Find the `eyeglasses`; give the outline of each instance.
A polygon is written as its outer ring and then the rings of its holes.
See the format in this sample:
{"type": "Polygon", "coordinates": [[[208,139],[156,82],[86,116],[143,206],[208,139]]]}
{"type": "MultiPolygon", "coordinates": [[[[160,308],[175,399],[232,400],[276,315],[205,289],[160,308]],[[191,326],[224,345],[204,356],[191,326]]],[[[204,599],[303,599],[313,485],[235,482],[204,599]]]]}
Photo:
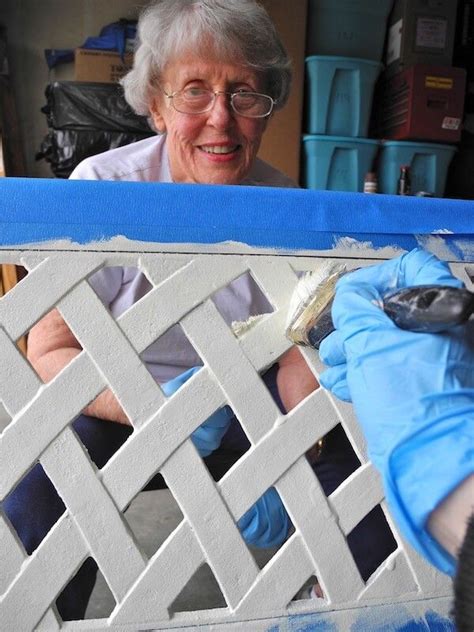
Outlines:
{"type": "Polygon", "coordinates": [[[234,112],[239,115],[250,118],[263,118],[269,116],[273,109],[276,102],[271,96],[254,92],[240,91],[236,92],[216,91],[200,88],[188,88],[183,90],[168,94],[164,91],[165,96],[170,100],[175,110],[181,113],[190,114],[200,114],[211,110],[218,95],[223,94],[230,97],[230,104],[234,112]]]}

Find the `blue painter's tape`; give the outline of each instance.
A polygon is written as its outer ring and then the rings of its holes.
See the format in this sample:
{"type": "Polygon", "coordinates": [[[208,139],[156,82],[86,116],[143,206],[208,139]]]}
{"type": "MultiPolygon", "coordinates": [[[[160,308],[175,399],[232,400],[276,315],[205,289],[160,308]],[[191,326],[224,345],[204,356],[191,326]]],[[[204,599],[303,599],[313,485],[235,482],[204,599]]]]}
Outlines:
{"type": "Polygon", "coordinates": [[[428,611],[425,616],[428,627],[430,632],[456,632],[456,627],[453,621],[441,616],[433,611],[428,611]]]}
{"type": "Polygon", "coordinates": [[[119,182],[5,178],[0,181],[0,247],[67,238],[81,244],[110,239],[119,235],[135,240],[152,242],[213,244],[225,241],[235,241],[258,247],[283,249],[291,251],[333,249],[341,237],[350,237],[361,242],[370,242],[373,247],[396,246],[409,250],[419,243],[416,236],[443,232],[439,236],[459,258],[466,259],[465,251],[470,249],[474,261],[474,202],[466,201],[306,190],[257,187],[119,182]]]}

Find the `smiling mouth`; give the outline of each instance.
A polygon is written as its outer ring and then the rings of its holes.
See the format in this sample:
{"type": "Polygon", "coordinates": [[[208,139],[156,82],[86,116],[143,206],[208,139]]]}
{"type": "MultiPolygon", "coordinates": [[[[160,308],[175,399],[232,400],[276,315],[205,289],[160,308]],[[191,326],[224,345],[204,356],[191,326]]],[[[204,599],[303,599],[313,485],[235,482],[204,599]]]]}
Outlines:
{"type": "Polygon", "coordinates": [[[240,145],[235,145],[231,146],[229,145],[223,146],[217,145],[215,146],[200,146],[200,149],[206,153],[223,155],[232,153],[236,151],[240,148],[240,145]]]}

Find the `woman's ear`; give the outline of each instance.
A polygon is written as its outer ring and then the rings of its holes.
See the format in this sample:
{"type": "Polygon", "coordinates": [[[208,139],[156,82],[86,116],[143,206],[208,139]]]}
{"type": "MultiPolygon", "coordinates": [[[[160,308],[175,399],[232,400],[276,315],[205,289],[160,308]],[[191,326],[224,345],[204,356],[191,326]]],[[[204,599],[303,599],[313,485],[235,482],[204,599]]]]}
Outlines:
{"type": "Polygon", "coordinates": [[[161,113],[162,109],[164,106],[163,99],[159,97],[155,97],[152,102],[150,108],[150,112],[154,125],[156,129],[159,133],[166,133],[166,126],[164,118],[161,113]]]}

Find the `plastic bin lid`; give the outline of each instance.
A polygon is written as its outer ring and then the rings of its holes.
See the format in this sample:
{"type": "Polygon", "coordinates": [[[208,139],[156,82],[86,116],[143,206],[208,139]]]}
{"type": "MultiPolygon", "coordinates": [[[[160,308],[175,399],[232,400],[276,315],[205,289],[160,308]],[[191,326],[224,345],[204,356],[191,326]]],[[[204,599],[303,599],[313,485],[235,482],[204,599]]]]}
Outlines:
{"type": "Polygon", "coordinates": [[[328,9],[335,12],[342,10],[353,13],[360,14],[374,14],[386,16],[392,7],[393,0],[387,0],[375,2],[371,0],[365,0],[365,3],[360,1],[355,3],[351,0],[310,0],[310,11],[316,11],[320,9],[328,9]]]}
{"type": "Polygon", "coordinates": [[[379,145],[380,141],[377,139],[372,139],[356,137],[347,137],[324,135],[315,135],[307,134],[302,136],[303,142],[310,141],[316,141],[339,142],[345,142],[353,144],[359,143],[362,144],[372,144],[379,145]]]}
{"type": "Polygon", "coordinates": [[[351,57],[319,55],[312,55],[305,58],[305,62],[317,61],[335,63],[344,63],[356,65],[364,64],[374,66],[383,67],[383,63],[369,59],[355,57],[351,57]]]}
{"type": "Polygon", "coordinates": [[[388,146],[395,147],[417,147],[425,149],[436,149],[457,151],[457,146],[455,145],[434,143],[430,142],[405,141],[385,140],[380,140],[382,147],[388,146]]]}

